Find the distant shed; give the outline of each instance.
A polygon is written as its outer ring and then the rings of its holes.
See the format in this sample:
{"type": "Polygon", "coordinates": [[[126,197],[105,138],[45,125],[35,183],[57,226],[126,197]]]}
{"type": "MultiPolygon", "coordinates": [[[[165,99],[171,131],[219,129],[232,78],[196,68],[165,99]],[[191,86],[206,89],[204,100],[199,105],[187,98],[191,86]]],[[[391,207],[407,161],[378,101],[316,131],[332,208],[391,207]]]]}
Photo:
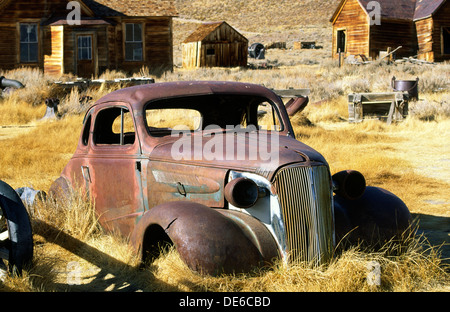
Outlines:
{"type": "Polygon", "coordinates": [[[380,9],[379,22],[375,20],[373,1],[369,0],[342,0],[330,20],[333,26],[332,51],[333,57],[337,58],[339,49],[345,56],[354,55],[362,55],[375,59],[380,56],[380,52],[385,51],[389,48],[403,47],[396,52],[397,57],[407,57],[414,56],[429,61],[438,61],[450,59],[450,0],[377,0],[380,9]]]}
{"type": "Polygon", "coordinates": [[[186,38],[182,45],[182,64],[184,68],[215,67],[228,67],[247,66],[248,52],[248,41],[245,37],[224,21],[201,24],[199,28],[186,38]]]}

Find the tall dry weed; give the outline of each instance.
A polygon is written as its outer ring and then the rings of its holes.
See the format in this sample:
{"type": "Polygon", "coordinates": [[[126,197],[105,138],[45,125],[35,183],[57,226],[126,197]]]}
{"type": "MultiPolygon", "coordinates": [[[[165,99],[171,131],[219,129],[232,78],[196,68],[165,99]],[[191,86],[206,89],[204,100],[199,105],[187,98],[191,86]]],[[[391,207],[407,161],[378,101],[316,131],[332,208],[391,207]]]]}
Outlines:
{"type": "Polygon", "coordinates": [[[335,257],[329,264],[318,267],[312,267],[306,263],[287,265],[280,262],[269,268],[260,269],[248,274],[225,275],[216,277],[200,275],[189,270],[182,261],[174,248],[164,249],[161,257],[156,260],[149,269],[153,272],[158,281],[166,285],[166,289],[173,286],[179,291],[245,292],[356,292],[367,291],[371,292],[410,291],[431,291],[444,289],[450,286],[450,276],[443,266],[435,248],[427,246],[420,236],[409,236],[402,242],[388,242],[378,251],[368,251],[358,246],[352,248],[335,257]],[[373,265],[379,266],[379,279],[374,279],[373,265]]]}

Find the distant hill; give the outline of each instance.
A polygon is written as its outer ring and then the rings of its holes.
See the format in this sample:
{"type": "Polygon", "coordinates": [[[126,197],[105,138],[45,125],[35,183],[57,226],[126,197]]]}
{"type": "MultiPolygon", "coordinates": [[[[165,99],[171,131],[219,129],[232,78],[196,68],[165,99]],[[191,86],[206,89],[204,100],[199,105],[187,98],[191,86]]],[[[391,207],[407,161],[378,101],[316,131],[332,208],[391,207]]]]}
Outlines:
{"type": "Polygon", "coordinates": [[[315,41],[327,48],[331,38],[331,26],[329,20],[341,0],[226,0],[174,0],[180,16],[174,20],[174,43],[177,50],[181,42],[197,27],[199,22],[214,21],[226,21],[249,39],[250,43],[259,42],[266,44],[283,40],[290,48],[295,41],[315,41]]]}
{"type": "Polygon", "coordinates": [[[329,20],[332,14],[339,4],[340,0],[236,0],[175,0],[176,6],[178,10],[180,18],[208,21],[225,20],[244,31],[253,32],[258,32],[266,30],[269,28],[285,28],[301,26],[325,26],[329,25],[329,20]]]}

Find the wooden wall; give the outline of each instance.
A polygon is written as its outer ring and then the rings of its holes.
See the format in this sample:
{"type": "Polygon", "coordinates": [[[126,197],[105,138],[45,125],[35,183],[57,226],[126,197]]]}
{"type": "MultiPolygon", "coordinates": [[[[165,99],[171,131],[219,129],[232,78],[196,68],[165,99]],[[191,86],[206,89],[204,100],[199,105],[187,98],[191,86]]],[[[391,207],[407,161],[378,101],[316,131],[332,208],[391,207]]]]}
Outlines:
{"type": "Polygon", "coordinates": [[[433,44],[433,19],[432,17],[420,20],[415,23],[418,40],[418,58],[424,60],[430,61],[434,61],[433,44]]]}
{"type": "Polygon", "coordinates": [[[168,17],[150,17],[143,19],[134,19],[120,18],[115,19],[116,23],[115,30],[108,30],[108,38],[110,68],[130,72],[138,72],[143,67],[147,67],[151,69],[156,69],[171,70],[173,67],[173,39],[172,18],[168,17]],[[124,36],[123,29],[126,23],[142,23],[144,31],[144,61],[135,62],[125,61],[124,44],[124,36]]]}
{"type": "Polygon", "coordinates": [[[229,43],[203,43],[201,49],[200,67],[235,67],[240,66],[244,67],[247,66],[248,44],[243,43],[239,42],[233,42],[229,43]],[[214,54],[208,55],[207,50],[214,50],[214,54]]]}
{"type": "Polygon", "coordinates": [[[196,41],[198,42],[193,42],[183,43],[182,52],[182,67],[187,69],[191,69],[195,68],[200,67],[200,57],[201,53],[200,51],[201,45],[201,41],[196,41]]]}
{"type": "Polygon", "coordinates": [[[53,26],[47,27],[44,31],[44,42],[49,43],[44,46],[44,70],[47,74],[59,77],[64,73],[64,28],[61,24],[61,26],[53,26]]]}
{"type": "Polygon", "coordinates": [[[433,43],[434,61],[439,61],[450,60],[450,54],[442,54],[442,27],[450,27],[450,1],[446,1],[446,2],[433,16],[433,43]]]}
{"type": "Polygon", "coordinates": [[[15,35],[17,31],[16,29],[16,25],[12,25],[9,23],[0,22],[0,69],[10,70],[15,68],[18,60],[17,49],[17,41],[15,35]]]}
{"type": "Polygon", "coordinates": [[[370,56],[374,59],[379,58],[379,51],[385,51],[389,48],[393,50],[402,45],[402,48],[396,51],[395,54],[397,58],[402,57],[409,57],[417,54],[417,39],[416,30],[413,21],[393,20],[388,20],[382,19],[380,25],[372,25],[370,29],[370,56]]]}
{"type": "Polygon", "coordinates": [[[337,47],[337,30],[346,29],[346,47],[345,56],[362,54],[369,57],[369,18],[357,0],[347,0],[340,13],[337,17],[333,24],[332,49],[332,54],[333,58],[338,58],[337,47]]]}

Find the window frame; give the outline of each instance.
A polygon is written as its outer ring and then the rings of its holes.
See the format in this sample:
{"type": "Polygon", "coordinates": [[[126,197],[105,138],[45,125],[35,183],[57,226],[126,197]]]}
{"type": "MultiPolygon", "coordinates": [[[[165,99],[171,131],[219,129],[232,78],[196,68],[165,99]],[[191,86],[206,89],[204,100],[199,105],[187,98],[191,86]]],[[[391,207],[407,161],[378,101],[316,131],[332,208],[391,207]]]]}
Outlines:
{"type": "Polygon", "coordinates": [[[83,38],[89,38],[90,40],[90,46],[86,47],[80,45],[78,41],[77,44],[77,61],[93,61],[93,51],[94,49],[93,44],[94,39],[92,34],[80,34],[77,36],[77,40],[79,40],[83,38]],[[88,53],[88,58],[81,58],[80,55],[82,56],[80,52],[80,48],[81,50],[86,49],[87,49],[88,53]]]}
{"type": "MultiPolygon", "coordinates": [[[[119,105],[115,106],[110,106],[99,109],[95,114],[95,120],[93,126],[92,135],[91,137],[94,148],[115,148],[113,149],[122,148],[130,148],[135,146],[137,141],[139,141],[135,122],[132,112],[127,106],[123,105],[119,105]],[[120,109],[121,112],[113,119],[111,123],[111,127],[113,127],[114,121],[119,117],[121,121],[119,137],[119,143],[106,143],[98,142],[97,132],[99,127],[103,124],[99,123],[99,118],[103,118],[100,116],[107,111],[114,109],[120,109]],[[130,114],[131,120],[133,124],[134,134],[135,135],[133,144],[125,144],[125,138],[124,125],[125,117],[124,119],[126,113],[130,114]]],[[[115,134],[112,128],[110,129],[112,134],[115,134]]]]}
{"type": "Polygon", "coordinates": [[[25,64],[35,64],[39,63],[40,57],[40,32],[39,23],[34,21],[22,21],[17,23],[18,33],[18,51],[19,49],[18,58],[18,63],[25,64]],[[27,31],[27,41],[22,41],[22,26],[35,26],[36,36],[36,41],[30,41],[29,34],[27,31]],[[36,53],[36,59],[30,59],[30,46],[35,45],[36,53]],[[27,59],[22,59],[22,55],[23,45],[28,45],[28,52],[27,59]]]}
{"type": "Polygon", "coordinates": [[[145,35],[145,24],[142,22],[124,22],[123,25],[123,53],[124,61],[127,62],[144,62],[145,60],[145,41],[144,43],[145,35]],[[135,59],[133,51],[133,59],[127,58],[127,45],[131,44],[132,45],[137,44],[141,44],[142,53],[141,54],[141,58],[139,59],[135,59]],[[141,29],[141,36],[140,41],[136,41],[134,37],[135,37],[135,25],[140,25],[141,29]],[[127,26],[129,25],[133,25],[133,40],[128,40],[127,35],[127,26]]]}

